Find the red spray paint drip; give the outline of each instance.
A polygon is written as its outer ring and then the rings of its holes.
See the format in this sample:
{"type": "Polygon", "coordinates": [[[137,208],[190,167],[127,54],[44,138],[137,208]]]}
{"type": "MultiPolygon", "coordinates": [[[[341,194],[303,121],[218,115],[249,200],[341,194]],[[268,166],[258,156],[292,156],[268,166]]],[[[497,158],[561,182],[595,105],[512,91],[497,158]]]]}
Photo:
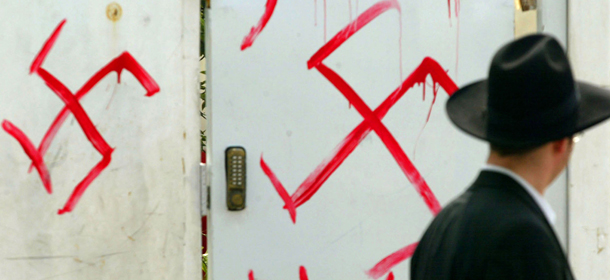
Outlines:
{"type": "Polygon", "coordinates": [[[80,98],[87,94],[97,83],[109,73],[113,71],[117,72],[119,83],[121,70],[126,69],[134,75],[147,91],[146,96],[151,96],[159,91],[159,86],[128,52],[124,52],[99,71],[74,95],[64,84],[43,68],[42,64],[55,42],[66,21],[65,18],[58,26],[43,46],[41,50],[34,60],[30,68],[30,74],[35,73],[44,80],[46,84],[66,105],[60,112],[43,138],[37,151],[32,151],[33,146],[27,137],[8,121],[3,121],[3,128],[19,142],[33,162],[30,170],[34,167],[38,170],[46,189],[50,193],[51,185],[48,173],[42,159],[54,137],[70,112],[73,114],[88,139],[96,150],[102,155],[102,159],[75,188],[63,208],[57,212],[61,214],[72,211],[87,188],[91,183],[110,163],[113,150],[100,134],[79,102],[80,98]]]}
{"type": "MultiPolygon", "coordinates": [[[[416,153],[417,145],[422,134],[425,128],[429,121],[432,111],[433,108],[436,101],[438,90],[438,84],[434,83],[431,85],[433,89],[433,97],[428,114],[425,122],[417,136],[413,150],[413,156],[415,157],[416,153]]],[[[422,84],[423,92],[423,100],[425,100],[425,91],[427,82],[422,84]]]]}
{"type": "MultiPolygon", "coordinates": [[[[458,18],[459,16],[460,4],[460,0],[454,0],[454,9],[455,17],[458,18]]],[[[447,0],[448,8],[448,15],[450,21],[451,19],[451,0],[447,0]]]]}
{"type": "Polygon", "coordinates": [[[352,7],[352,1],[350,0],[348,0],[349,8],[349,21],[351,22],[353,20],[352,7]]]}
{"type": "Polygon", "coordinates": [[[433,97],[428,114],[425,123],[427,124],[429,121],[433,107],[436,101],[438,90],[439,90],[438,85],[437,83],[433,83],[433,97]]]}
{"type": "Polygon", "coordinates": [[[240,49],[243,51],[251,46],[258,36],[262,31],[265,27],[273,14],[275,8],[278,0],[267,0],[265,7],[265,11],[263,15],[257,24],[251,28],[249,34],[245,36],[242,42],[240,49]]]}
{"type": "Polygon", "coordinates": [[[372,268],[368,272],[367,270],[367,275],[375,279],[377,279],[381,277],[390,271],[393,267],[409,258],[413,255],[418,244],[418,241],[405,247],[391,254],[379,262],[372,268]]]}
{"type": "Polygon", "coordinates": [[[343,79],[329,68],[322,64],[322,61],[359,30],[385,11],[394,8],[399,10],[398,2],[394,0],[387,0],[375,4],[335,36],[312,56],[308,62],[308,68],[316,67],[348,100],[365,119],[336,147],[331,156],[326,158],[305,180],[289,198],[285,189],[276,176],[261,157],[261,166],[285,204],[284,208],[288,210],[292,221],[296,222],[296,208],[308,201],[368,134],[371,130],[375,131],[391,153],[403,172],[421,196],[432,213],[437,214],[441,208],[439,203],[425,181],[394,138],[380,121],[389,110],[409,88],[418,83],[424,83],[426,76],[430,75],[433,81],[437,83],[450,95],[457,90],[457,86],[437,62],[430,58],[425,58],[420,65],[379,107],[372,111],[343,79]]]}
{"type": "Polygon", "coordinates": [[[394,276],[393,272],[390,272],[387,278],[387,280],[394,280],[395,279],[394,276]]]}
{"type": "Polygon", "coordinates": [[[317,26],[317,0],[314,0],[314,26],[317,26]]]}
{"type": "Polygon", "coordinates": [[[451,0],[447,0],[448,8],[448,16],[451,23],[451,0]]]}
{"type": "Polygon", "coordinates": [[[459,55],[459,40],[460,34],[459,30],[460,28],[459,19],[457,19],[456,36],[456,55],[455,74],[455,78],[457,81],[458,77],[458,73],[459,55]]]}
{"type": "MultiPolygon", "coordinates": [[[[457,81],[458,73],[459,51],[459,41],[460,33],[459,31],[460,27],[459,23],[460,23],[459,17],[460,7],[460,0],[454,0],[454,12],[456,19],[457,24],[456,31],[456,57],[455,76],[457,81]]],[[[451,0],[447,0],[448,8],[448,13],[450,25],[451,27],[451,0]]]]}
{"type": "Polygon", "coordinates": [[[324,20],[324,41],[326,44],[327,40],[327,0],[323,0],[323,4],[324,20]]]}
{"type": "MultiPolygon", "coordinates": [[[[308,280],[307,272],[304,266],[300,266],[299,269],[299,279],[302,280],[308,280]]],[[[252,270],[250,270],[248,274],[248,279],[251,280],[255,280],[254,275],[252,270]]]]}
{"type": "Polygon", "coordinates": [[[399,11],[399,37],[398,42],[399,48],[398,46],[399,54],[399,75],[400,75],[399,79],[402,80],[403,78],[403,65],[402,60],[403,62],[402,43],[402,14],[401,10],[397,10],[399,11]]]}

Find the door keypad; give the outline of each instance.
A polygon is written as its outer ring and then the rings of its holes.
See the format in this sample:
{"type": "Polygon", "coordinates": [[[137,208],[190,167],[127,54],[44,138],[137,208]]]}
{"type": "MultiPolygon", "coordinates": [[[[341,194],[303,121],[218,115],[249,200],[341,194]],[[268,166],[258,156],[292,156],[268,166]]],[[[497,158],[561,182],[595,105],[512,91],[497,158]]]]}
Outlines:
{"type": "Polygon", "coordinates": [[[229,210],[241,210],[245,208],[246,177],[246,155],[245,150],[241,147],[228,147],[225,153],[227,184],[227,206],[229,210]]]}

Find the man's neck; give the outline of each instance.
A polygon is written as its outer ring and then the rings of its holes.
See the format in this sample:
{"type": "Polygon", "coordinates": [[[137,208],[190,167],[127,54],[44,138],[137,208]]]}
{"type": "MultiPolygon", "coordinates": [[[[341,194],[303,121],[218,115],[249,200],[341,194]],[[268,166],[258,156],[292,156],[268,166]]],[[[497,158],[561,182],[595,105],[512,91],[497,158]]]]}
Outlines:
{"type": "Polygon", "coordinates": [[[490,155],[487,164],[493,165],[505,168],[515,173],[525,180],[533,187],[543,196],[549,184],[549,175],[546,171],[543,164],[537,164],[534,162],[528,162],[527,160],[506,158],[490,155]]]}

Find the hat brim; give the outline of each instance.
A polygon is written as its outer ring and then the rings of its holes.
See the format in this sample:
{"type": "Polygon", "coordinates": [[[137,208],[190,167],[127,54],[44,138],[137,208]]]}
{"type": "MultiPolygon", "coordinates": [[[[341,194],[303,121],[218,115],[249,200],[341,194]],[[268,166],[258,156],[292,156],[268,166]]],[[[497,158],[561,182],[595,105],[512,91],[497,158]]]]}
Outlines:
{"type": "Polygon", "coordinates": [[[456,126],[465,132],[477,138],[493,143],[519,145],[531,145],[540,144],[570,136],[610,118],[610,91],[594,85],[584,82],[577,82],[578,90],[580,94],[580,99],[573,127],[554,135],[550,134],[547,138],[542,138],[534,140],[521,141],[517,139],[490,139],[488,132],[487,103],[488,89],[487,80],[482,80],[470,84],[461,88],[452,95],[447,102],[446,109],[449,117],[456,126]]]}

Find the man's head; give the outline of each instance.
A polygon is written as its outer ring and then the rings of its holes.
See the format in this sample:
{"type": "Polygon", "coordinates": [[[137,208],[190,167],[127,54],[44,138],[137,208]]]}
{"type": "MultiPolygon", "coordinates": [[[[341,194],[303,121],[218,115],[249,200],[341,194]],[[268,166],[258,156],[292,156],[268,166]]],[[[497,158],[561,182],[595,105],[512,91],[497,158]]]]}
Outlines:
{"type": "Polygon", "coordinates": [[[564,170],[568,163],[575,142],[574,137],[566,137],[561,139],[548,142],[543,144],[530,146],[499,145],[490,143],[490,153],[488,163],[506,167],[513,170],[523,170],[523,172],[530,173],[531,180],[536,182],[532,184],[543,189],[551,183],[564,170]]]}
{"type": "Polygon", "coordinates": [[[549,183],[565,168],[572,149],[572,136],[610,117],[610,91],[590,84],[574,80],[568,59],[558,41],[549,35],[537,34],[524,37],[506,44],[495,54],[490,67],[488,78],[462,87],[451,96],[446,107],[449,117],[458,128],[473,136],[491,143],[490,163],[504,163],[510,166],[528,166],[527,171],[533,176],[542,177],[539,181],[549,183]]]}

